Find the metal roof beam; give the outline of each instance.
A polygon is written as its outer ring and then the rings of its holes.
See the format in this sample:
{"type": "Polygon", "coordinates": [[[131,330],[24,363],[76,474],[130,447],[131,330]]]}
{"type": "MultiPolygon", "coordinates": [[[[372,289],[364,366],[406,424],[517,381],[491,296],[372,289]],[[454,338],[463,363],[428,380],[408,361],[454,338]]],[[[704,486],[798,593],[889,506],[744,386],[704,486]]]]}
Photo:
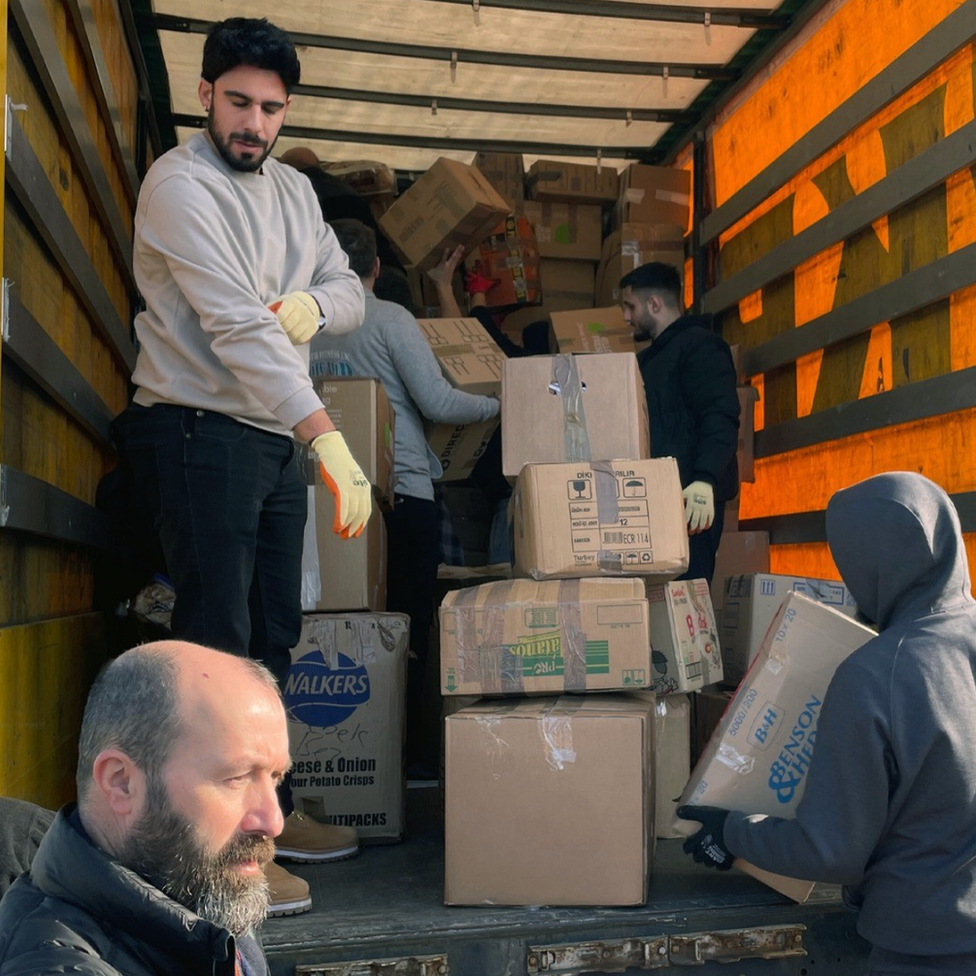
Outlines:
{"type": "MultiPolygon", "coordinates": [[[[672,78],[730,81],[738,78],[739,72],[717,65],[608,60],[524,54],[385,42],[359,38],[338,37],[287,31],[295,46],[329,49],[386,56],[411,57],[460,64],[483,64],[550,71],[570,71],[647,76],[664,76],[665,72],[672,78]]],[[[159,31],[206,34],[214,22],[158,13],[153,20],[159,31]]]]}
{"type": "MultiPolygon", "coordinates": [[[[552,155],[597,158],[598,152],[605,158],[643,159],[648,153],[647,147],[637,146],[622,147],[505,141],[489,139],[457,139],[415,135],[337,130],[285,124],[278,135],[292,138],[428,149],[479,152],[509,152],[543,156],[552,155]]],[[[170,117],[175,127],[203,128],[206,123],[205,117],[183,114],[175,114],[170,117]]]]}
{"type": "MultiPolygon", "coordinates": [[[[531,12],[537,12],[645,21],[705,24],[707,19],[712,25],[758,29],[783,30],[790,24],[790,17],[743,8],[701,7],[646,3],[627,3],[616,0],[480,0],[481,8],[497,8],[531,12]]],[[[432,0],[438,2],[471,6],[471,0],[432,0]]]]}
{"type": "Polygon", "coordinates": [[[407,106],[450,111],[510,114],[515,115],[599,119],[670,124],[693,122],[697,117],[681,110],[659,109],[633,109],[625,107],[607,107],[549,104],[452,98],[430,95],[415,95],[389,91],[369,91],[313,85],[300,84],[294,88],[294,93],[317,98],[407,106]]]}

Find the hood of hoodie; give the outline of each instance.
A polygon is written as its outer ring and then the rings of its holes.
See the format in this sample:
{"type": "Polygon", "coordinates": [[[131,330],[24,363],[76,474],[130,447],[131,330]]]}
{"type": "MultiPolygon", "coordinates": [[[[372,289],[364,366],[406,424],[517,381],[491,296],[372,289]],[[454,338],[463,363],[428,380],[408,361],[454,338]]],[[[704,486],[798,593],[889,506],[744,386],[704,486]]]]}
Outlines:
{"type": "Polygon", "coordinates": [[[826,515],[827,537],[831,552],[842,577],[863,614],[883,630],[900,618],[914,618],[972,601],[968,566],[958,516],[946,492],[924,476],[907,471],[879,475],[836,493],[829,502],[826,515]]]}

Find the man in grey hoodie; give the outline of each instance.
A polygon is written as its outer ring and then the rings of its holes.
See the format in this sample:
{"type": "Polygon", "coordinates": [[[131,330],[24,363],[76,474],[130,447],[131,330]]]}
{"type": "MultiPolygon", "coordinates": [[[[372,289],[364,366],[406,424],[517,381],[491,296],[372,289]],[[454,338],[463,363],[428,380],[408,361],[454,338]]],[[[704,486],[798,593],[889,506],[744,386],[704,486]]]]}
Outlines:
{"type": "Polygon", "coordinates": [[[395,412],[395,508],[385,516],[388,535],[387,609],[409,614],[411,622],[411,648],[417,657],[409,663],[407,707],[408,722],[407,751],[408,765],[423,765],[436,774],[438,757],[419,755],[417,730],[439,557],[440,534],[439,509],[435,502],[432,480],[442,473],[440,462],[427,445],[423,422],[462,424],[486,420],[499,413],[499,400],[456,390],[448,383],[414,316],[399,305],[376,298],[372,289],[381,269],[374,232],[357,219],[334,220],[332,227],[353,271],[359,275],[366,294],[366,312],[363,327],[346,335],[321,333],[311,341],[311,375],[379,377],[395,412]]]}
{"type": "Polygon", "coordinates": [[[847,903],[861,911],[857,929],[873,945],[868,969],[871,976],[926,976],[976,973],[976,694],[976,603],[971,595],[968,565],[957,513],[945,491],[915,472],[878,475],[834,495],[827,508],[827,533],[832,555],[862,614],[879,627],[880,635],[857,650],[838,668],[826,695],[805,791],[792,820],[700,807],[680,807],[679,815],[704,825],[684,846],[698,861],[720,869],[729,868],[735,855],[774,873],[844,885],[847,903]]]}

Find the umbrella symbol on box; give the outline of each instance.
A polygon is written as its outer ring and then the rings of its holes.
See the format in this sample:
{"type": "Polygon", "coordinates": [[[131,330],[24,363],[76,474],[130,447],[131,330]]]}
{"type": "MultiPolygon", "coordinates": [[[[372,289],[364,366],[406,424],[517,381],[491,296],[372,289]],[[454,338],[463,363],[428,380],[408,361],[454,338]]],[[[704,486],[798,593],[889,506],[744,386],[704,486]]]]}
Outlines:
{"type": "Polygon", "coordinates": [[[623,493],[625,497],[646,497],[646,482],[642,479],[631,479],[624,482],[623,487],[623,493]]]}

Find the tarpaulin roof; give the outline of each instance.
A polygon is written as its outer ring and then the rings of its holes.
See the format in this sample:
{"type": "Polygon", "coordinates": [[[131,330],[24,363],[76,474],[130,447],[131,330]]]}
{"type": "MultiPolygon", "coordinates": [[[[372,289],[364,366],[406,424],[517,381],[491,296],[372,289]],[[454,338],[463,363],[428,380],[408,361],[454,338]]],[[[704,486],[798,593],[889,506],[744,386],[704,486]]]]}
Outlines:
{"type": "Polygon", "coordinates": [[[536,157],[596,160],[619,166],[632,159],[656,160],[680,133],[689,131],[710,99],[739,76],[747,56],[788,25],[801,0],[711,0],[704,5],[678,0],[663,5],[633,0],[296,0],[275,8],[263,0],[152,0],[154,30],[169,79],[169,121],[181,141],[204,122],[196,92],[205,32],[213,22],[231,16],[265,16],[294,36],[302,63],[302,84],[296,92],[276,153],[293,145],[308,145],[324,160],[376,158],[399,170],[423,170],[440,155],[468,161],[478,149],[523,152],[528,166],[536,157]]]}

